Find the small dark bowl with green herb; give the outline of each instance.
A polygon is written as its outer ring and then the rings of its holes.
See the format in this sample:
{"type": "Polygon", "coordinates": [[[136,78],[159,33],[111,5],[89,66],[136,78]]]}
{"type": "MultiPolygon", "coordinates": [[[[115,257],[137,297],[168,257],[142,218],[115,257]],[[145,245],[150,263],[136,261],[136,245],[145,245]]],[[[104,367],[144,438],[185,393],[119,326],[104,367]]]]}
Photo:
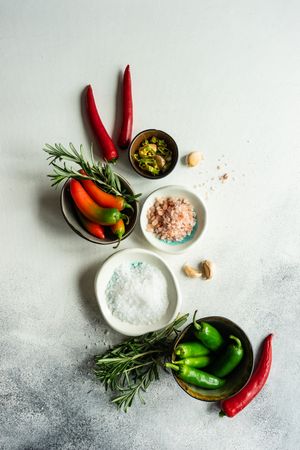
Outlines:
{"type": "MultiPolygon", "coordinates": [[[[230,374],[226,376],[226,383],[220,388],[212,390],[205,389],[186,382],[176,376],[176,372],[173,373],[174,378],[180,387],[189,395],[196,399],[209,402],[214,401],[219,401],[227,398],[239,392],[247,383],[252,373],[254,361],[253,356],[253,351],[251,343],[245,332],[240,327],[230,320],[226,318],[218,316],[212,316],[199,319],[195,322],[205,322],[211,325],[217,329],[226,341],[230,335],[233,335],[241,341],[244,352],[243,357],[239,364],[230,374]]],[[[197,339],[194,335],[194,326],[191,322],[179,335],[176,339],[173,347],[172,360],[176,360],[176,349],[179,344],[186,342],[197,341],[197,339]]],[[[199,370],[209,373],[209,365],[199,370]]],[[[214,357],[218,359],[218,354],[214,357]]]]}
{"type": "Polygon", "coordinates": [[[170,174],[176,166],[178,159],[178,148],[176,142],[170,135],[163,131],[155,129],[150,129],[140,132],[132,141],[129,148],[129,160],[134,170],[140,175],[149,179],[160,179],[170,174]]]}

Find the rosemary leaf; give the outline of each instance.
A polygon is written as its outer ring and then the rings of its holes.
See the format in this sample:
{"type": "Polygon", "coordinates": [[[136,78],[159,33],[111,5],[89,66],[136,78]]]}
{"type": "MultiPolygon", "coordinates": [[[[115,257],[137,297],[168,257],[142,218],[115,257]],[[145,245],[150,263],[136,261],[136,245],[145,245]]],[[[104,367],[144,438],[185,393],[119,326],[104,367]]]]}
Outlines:
{"type": "Polygon", "coordinates": [[[137,200],[141,194],[132,195],[125,190],[122,190],[120,179],[113,171],[110,164],[107,162],[102,163],[94,161],[92,145],[90,149],[90,160],[85,158],[82,144],[78,152],[72,143],[69,144],[69,149],[67,149],[61,144],[55,144],[53,145],[45,144],[44,150],[48,155],[47,160],[49,161],[49,165],[53,167],[53,173],[48,175],[52,182],[52,186],[57,186],[62,182],[72,178],[79,179],[90,179],[99,185],[104,191],[116,195],[123,196],[129,204],[137,200]],[[73,162],[83,169],[86,175],[81,174],[70,166],[67,166],[66,162],[73,162]]]}
{"type": "Polygon", "coordinates": [[[146,391],[152,382],[159,379],[159,369],[163,364],[170,354],[174,338],[179,331],[179,329],[187,320],[188,314],[176,318],[171,324],[161,330],[125,340],[125,341],[111,349],[101,356],[97,356],[95,360],[96,367],[95,374],[104,385],[106,390],[111,390],[115,396],[112,401],[121,409],[126,412],[133,402],[136,397],[140,398],[141,403],[145,403],[142,393],[146,391]]]}

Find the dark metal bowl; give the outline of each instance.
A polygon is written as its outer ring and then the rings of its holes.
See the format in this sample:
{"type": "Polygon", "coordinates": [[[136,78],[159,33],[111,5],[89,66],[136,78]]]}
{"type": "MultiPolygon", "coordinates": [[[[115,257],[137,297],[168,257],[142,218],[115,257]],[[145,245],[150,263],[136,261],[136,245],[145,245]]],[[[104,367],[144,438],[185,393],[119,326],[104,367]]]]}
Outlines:
{"type": "MultiPolygon", "coordinates": [[[[233,395],[242,389],[247,383],[252,373],[254,361],[253,358],[253,350],[249,339],[245,333],[240,327],[230,320],[223,317],[215,316],[200,318],[197,322],[203,321],[215,326],[225,339],[232,334],[241,340],[244,350],[244,355],[242,360],[239,365],[235,368],[233,372],[226,377],[226,382],[224,386],[218,389],[212,390],[207,390],[185,382],[176,376],[176,372],[173,372],[173,376],[180,387],[191,396],[198,400],[207,401],[219,401],[227,398],[233,395]]],[[[185,341],[196,340],[196,339],[193,335],[193,324],[189,324],[178,336],[175,341],[173,349],[172,360],[175,360],[175,350],[177,346],[185,341]]],[[[200,370],[206,371],[206,367],[200,370]]]]}
{"type": "MultiPolygon", "coordinates": [[[[61,208],[62,213],[66,221],[73,231],[83,238],[93,243],[103,245],[109,245],[116,244],[120,241],[113,236],[102,239],[96,237],[92,235],[83,227],[78,219],[78,217],[74,203],[71,197],[69,185],[70,185],[70,181],[67,181],[64,185],[61,192],[60,202],[61,208]]],[[[138,202],[132,202],[133,211],[129,209],[123,211],[128,215],[130,220],[128,225],[125,226],[125,233],[120,240],[126,239],[132,232],[136,224],[137,220],[139,207],[138,206],[138,202]]],[[[125,178],[118,174],[117,175],[121,184],[122,188],[127,190],[131,194],[133,195],[133,191],[130,185],[125,178]]]]}
{"type": "Polygon", "coordinates": [[[130,163],[134,170],[140,175],[148,179],[158,179],[163,178],[170,174],[176,166],[178,159],[178,148],[176,143],[174,139],[170,135],[163,131],[155,129],[148,129],[141,132],[135,136],[130,145],[128,154],[130,163]],[[138,165],[133,158],[134,154],[144,140],[148,139],[153,136],[154,136],[160,139],[164,139],[172,152],[172,161],[170,166],[166,172],[161,173],[157,175],[153,175],[150,173],[142,170],[138,165]]]}

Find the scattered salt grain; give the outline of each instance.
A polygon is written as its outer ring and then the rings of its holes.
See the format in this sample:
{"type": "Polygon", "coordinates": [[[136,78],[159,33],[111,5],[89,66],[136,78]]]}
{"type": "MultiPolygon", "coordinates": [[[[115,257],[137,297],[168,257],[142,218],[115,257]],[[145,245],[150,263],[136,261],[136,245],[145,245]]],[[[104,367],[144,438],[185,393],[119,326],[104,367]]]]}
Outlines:
{"type": "Polygon", "coordinates": [[[159,269],[149,264],[142,262],[133,262],[131,263],[124,263],[114,270],[113,274],[108,284],[105,292],[107,305],[113,315],[122,321],[136,325],[149,325],[159,321],[163,317],[167,310],[169,303],[167,292],[167,282],[164,276],[159,269]]]}

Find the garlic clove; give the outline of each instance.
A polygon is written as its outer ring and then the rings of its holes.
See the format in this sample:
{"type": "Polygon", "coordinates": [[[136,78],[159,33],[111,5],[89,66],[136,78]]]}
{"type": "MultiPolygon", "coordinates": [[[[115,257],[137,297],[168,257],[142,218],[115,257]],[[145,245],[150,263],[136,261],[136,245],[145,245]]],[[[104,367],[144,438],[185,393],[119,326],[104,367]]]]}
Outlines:
{"type": "Polygon", "coordinates": [[[192,278],[201,278],[203,274],[196,269],[186,264],[183,266],[183,270],[187,277],[192,278]]]}
{"type": "Polygon", "coordinates": [[[204,158],[203,154],[202,153],[198,151],[199,152],[192,152],[187,155],[186,160],[186,164],[190,167],[194,167],[198,165],[204,158]]]}
{"type": "Polygon", "coordinates": [[[211,279],[213,276],[214,270],[214,266],[212,262],[208,260],[205,260],[201,262],[201,266],[202,274],[203,278],[207,280],[211,279]]]}
{"type": "Polygon", "coordinates": [[[160,169],[164,167],[166,163],[165,159],[161,156],[159,155],[155,155],[154,157],[156,161],[159,168],[160,169]]]}

